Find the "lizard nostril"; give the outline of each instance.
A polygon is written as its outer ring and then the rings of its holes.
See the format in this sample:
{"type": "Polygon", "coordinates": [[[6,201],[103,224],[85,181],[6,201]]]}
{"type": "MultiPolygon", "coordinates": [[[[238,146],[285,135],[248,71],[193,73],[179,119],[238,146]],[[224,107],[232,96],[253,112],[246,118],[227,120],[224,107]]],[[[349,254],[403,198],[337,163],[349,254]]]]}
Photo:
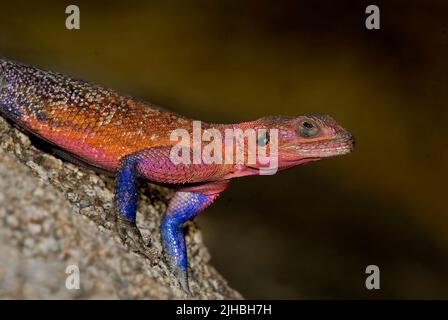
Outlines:
{"type": "Polygon", "coordinates": [[[341,139],[348,143],[350,143],[352,148],[354,147],[356,143],[354,135],[349,132],[345,132],[347,131],[340,133],[339,132],[336,136],[337,139],[341,139]]]}

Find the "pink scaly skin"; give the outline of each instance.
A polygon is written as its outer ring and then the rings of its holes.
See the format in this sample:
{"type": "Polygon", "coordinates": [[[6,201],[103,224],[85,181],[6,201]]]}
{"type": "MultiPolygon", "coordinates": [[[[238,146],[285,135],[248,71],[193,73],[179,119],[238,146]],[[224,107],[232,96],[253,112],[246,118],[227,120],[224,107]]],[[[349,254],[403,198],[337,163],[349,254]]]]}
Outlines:
{"type": "MultiPolygon", "coordinates": [[[[53,145],[63,157],[85,164],[96,170],[106,172],[116,176],[115,203],[122,236],[135,242],[140,251],[146,249],[135,223],[137,198],[136,179],[144,179],[174,187],[176,191],[168,206],[161,223],[161,237],[166,259],[184,291],[189,292],[187,273],[187,256],[183,230],[184,223],[192,219],[215,200],[227,187],[230,179],[257,174],[266,166],[261,164],[258,156],[255,164],[247,162],[252,151],[245,145],[243,149],[245,162],[237,164],[208,164],[202,161],[196,164],[174,164],[170,157],[170,151],[177,142],[170,139],[171,132],[176,129],[184,129],[192,135],[193,129],[192,120],[162,109],[153,105],[96,85],[73,79],[60,74],[23,65],[4,59],[0,59],[0,112],[26,130],[53,145]]],[[[266,128],[268,133],[278,130],[278,145],[277,152],[271,146],[272,142],[269,134],[258,135],[256,142],[259,147],[267,147],[278,160],[278,171],[305,163],[351,152],[354,146],[353,136],[328,115],[319,114],[298,116],[268,116],[254,121],[228,125],[202,123],[202,129],[217,129],[224,137],[226,129],[254,129],[257,133],[266,128]]]]}

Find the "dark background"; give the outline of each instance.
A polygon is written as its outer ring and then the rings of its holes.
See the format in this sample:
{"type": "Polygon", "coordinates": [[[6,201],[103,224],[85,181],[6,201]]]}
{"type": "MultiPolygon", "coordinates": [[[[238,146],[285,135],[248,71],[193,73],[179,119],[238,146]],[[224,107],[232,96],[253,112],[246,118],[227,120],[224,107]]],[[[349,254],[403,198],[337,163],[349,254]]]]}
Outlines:
{"type": "Polygon", "coordinates": [[[137,96],[197,119],[218,122],[238,122],[272,114],[329,113],[357,137],[357,149],[350,155],[292,169],[274,176],[236,179],[218,201],[197,220],[212,254],[212,262],[231,284],[248,298],[448,298],[447,120],[448,76],[448,5],[446,1],[394,1],[365,3],[357,1],[311,1],[260,1],[96,2],[12,1],[2,3],[0,11],[0,55],[102,84],[137,96]],[[65,7],[72,3],[81,6],[81,29],[73,32],[65,29],[65,7]],[[366,4],[379,4],[381,12],[381,30],[369,31],[364,26],[366,4]],[[381,290],[369,291],[364,288],[365,269],[368,264],[377,264],[381,271],[381,290]]]}

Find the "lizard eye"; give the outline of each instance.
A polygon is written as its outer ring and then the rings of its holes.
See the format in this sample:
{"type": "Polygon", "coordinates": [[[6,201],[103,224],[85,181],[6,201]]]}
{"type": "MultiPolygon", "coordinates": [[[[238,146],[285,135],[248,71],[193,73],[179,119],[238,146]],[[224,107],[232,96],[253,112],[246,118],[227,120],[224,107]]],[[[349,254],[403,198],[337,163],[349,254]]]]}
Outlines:
{"type": "Polygon", "coordinates": [[[308,138],[317,136],[319,133],[319,128],[313,121],[309,120],[304,120],[299,124],[298,133],[303,137],[308,138]]]}
{"type": "Polygon", "coordinates": [[[264,129],[262,129],[258,131],[257,141],[257,145],[260,147],[264,147],[265,146],[269,143],[270,139],[269,133],[264,129]]]}

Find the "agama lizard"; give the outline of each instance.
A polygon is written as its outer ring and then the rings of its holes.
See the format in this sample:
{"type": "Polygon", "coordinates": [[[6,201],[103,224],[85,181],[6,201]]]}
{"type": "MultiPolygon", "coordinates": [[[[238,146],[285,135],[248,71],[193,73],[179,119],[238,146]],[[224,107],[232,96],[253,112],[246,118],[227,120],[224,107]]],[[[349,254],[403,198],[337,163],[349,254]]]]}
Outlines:
{"type": "MultiPolygon", "coordinates": [[[[187,269],[187,256],[183,230],[185,222],[194,218],[197,214],[208,206],[227,188],[229,180],[238,177],[258,174],[262,166],[259,162],[249,164],[246,159],[241,163],[173,163],[170,157],[170,151],[177,142],[170,139],[170,133],[180,128],[192,133],[192,120],[123,94],[86,82],[72,79],[61,74],[42,70],[0,58],[0,112],[20,127],[46,141],[59,150],[59,154],[72,161],[84,164],[96,170],[116,176],[115,195],[115,206],[120,222],[137,232],[141,241],[141,236],[136,226],[137,178],[174,187],[176,192],[170,201],[161,223],[161,238],[167,262],[179,281],[182,289],[188,292],[187,269]]],[[[354,137],[329,116],[320,114],[297,116],[268,116],[252,121],[235,124],[219,124],[201,123],[204,130],[215,129],[222,133],[227,129],[267,129],[266,133],[257,139],[258,146],[270,146],[269,128],[278,130],[278,169],[282,170],[301,164],[351,152],[354,146],[354,137]]],[[[250,151],[243,146],[245,155],[250,151]]]]}

